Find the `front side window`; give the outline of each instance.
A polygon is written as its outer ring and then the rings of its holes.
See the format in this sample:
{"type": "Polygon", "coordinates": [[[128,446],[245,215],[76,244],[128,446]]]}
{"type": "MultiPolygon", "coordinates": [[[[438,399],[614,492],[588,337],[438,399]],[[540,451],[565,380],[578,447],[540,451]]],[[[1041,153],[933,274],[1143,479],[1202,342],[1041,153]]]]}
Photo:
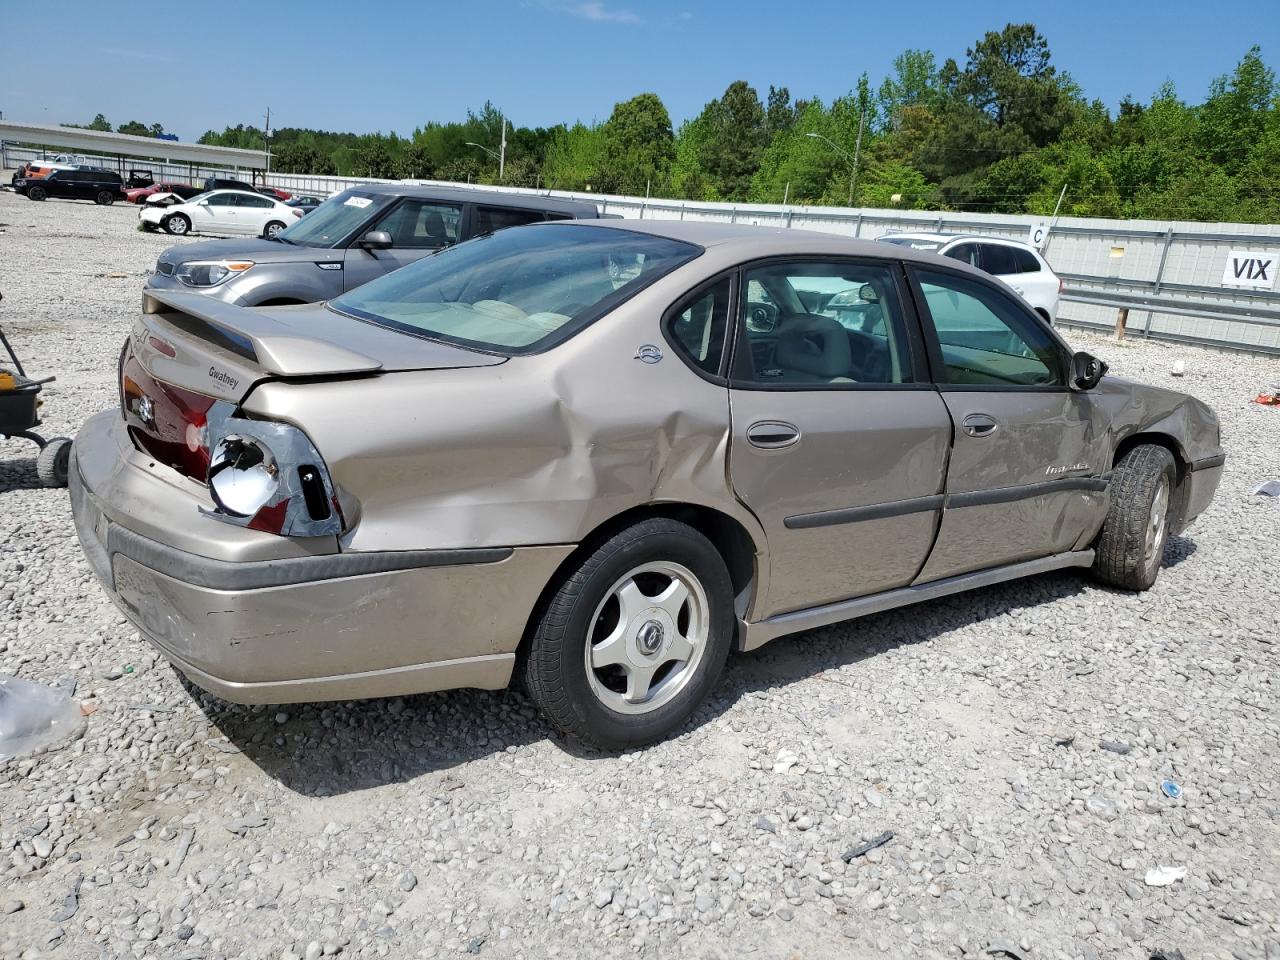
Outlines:
{"type": "Polygon", "coordinates": [[[233,193],[215,193],[207,196],[207,203],[211,206],[228,207],[236,205],[236,195],[233,193]]]}
{"type": "Polygon", "coordinates": [[[940,377],[941,382],[960,385],[1047,386],[1064,384],[1063,358],[1058,344],[1011,296],[968,278],[920,270],[917,275],[940,346],[944,368],[940,377]]]}
{"type": "Polygon", "coordinates": [[[731,278],[725,277],[715,282],[710,288],[697,293],[676,307],[669,316],[666,325],[670,340],[689,363],[706,374],[714,376],[720,373],[728,324],[731,278]]]}
{"type": "Polygon", "coordinates": [[[433,249],[452,245],[457,242],[461,217],[461,207],[457,205],[413,199],[406,199],[375,227],[391,234],[394,248],[423,249],[433,249]]]}
{"type": "Polygon", "coordinates": [[[813,385],[900,384],[912,381],[903,315],[896,282],[889,266],[848,262],[815,261],[782,263],[750,269],[745,274],[746,297],[742,303],[740,328],[749,351],[735,363],[736,375],[760,385],[813,385]]]}
{"type": "Polygon", "coordinates": [[[311,213],[277,234],[277,239],[294,245],[322,248],[331,248],[344,241],[395,200],[392,196],[353,189],[341,192],[323,203],[311,213]]]}
{"type": "Polygon", "coordinates": [[[1014,255],[1014,248],[998,244],[981,244],[981,268],[992,275],[1005,276],[1019,272],[1014,255]]]}
{"type": "Polygon", "coordinates": [[[503,231],[463,243],[365,284],[330,302],[330,308],[363,320],[416,335],[504,353],[533,353],[559,342],[624,301],[627,297],[702,252],[698,246],[666,238],[605,227],[548,224],[503,231]]]}
{"type": "Polygon", "coordinates": [[[544,217],[540,211],[533,211],[496,207],[476,206],[475,211],[475,235],[482,235],[510,227],[543,221],[544,217]]]}

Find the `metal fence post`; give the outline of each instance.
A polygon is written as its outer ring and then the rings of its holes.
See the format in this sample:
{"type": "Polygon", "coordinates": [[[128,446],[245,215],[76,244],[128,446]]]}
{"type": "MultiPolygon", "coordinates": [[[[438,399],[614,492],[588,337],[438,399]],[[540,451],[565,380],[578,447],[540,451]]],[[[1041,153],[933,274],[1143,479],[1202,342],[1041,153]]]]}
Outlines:
{"type": "MultiPolygon", "coordinates": [[[[1154,283],[1153,295],[1159,295],[1162,285],[1162,280],[1174,232],[1172,224],[1167,229],[1154,283]]],[[[1143,338],[1149,337],[1151,323],[1154,311],[1148,311],[1144,321],[1143,338]]]]}
{"type": "Polygon", "coordinates": [[[860,210],[856,218],[854,238],[859,238],[863,221],[864,213],[860,210]]]}

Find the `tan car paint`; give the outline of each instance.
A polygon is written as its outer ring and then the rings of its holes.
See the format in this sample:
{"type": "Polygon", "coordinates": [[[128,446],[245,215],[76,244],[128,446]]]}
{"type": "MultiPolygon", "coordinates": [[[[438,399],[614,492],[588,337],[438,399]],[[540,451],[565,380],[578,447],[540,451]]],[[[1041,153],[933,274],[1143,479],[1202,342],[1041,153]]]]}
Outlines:
{"type": "MultiPolygon", "coordinates": [[[[1012,503],[949,509],[943,497],[1055,479],[1046,469],[1084,462],[1091,477],[1106,474],[1119,441],[1140,430],[1168,430],[1187,463],[1219,453],[1213,416],[1183,395],[1107,380],[1091,392],[940,393],[936,388],[775,392],[730,388],[695,375],[662,335],[660,318],[688,289],[746,261],[775,256],[858,257],[942,265],[931,255],[817,234],[721,225],[613,221],[593,224],[687,239],[707,249],[578,334],[544,353],[505,359],[409,337],[314,306],[254,311],[158,296],[138,333],[174,348],[176,359],[140,342],[138,355],[154,376],[230,399],[238,391],[246,414],[291,422],[307,432],[342,493],[347,526],[341,537],[300,543],[197,516],[208,494],[130,449],[118,416],[94,417],[78,437],[72,483],[81,538],[91,553],[96,510],[112,521],[194,554],[232,562],[335,551],[341,554],[510,547],[508,559],[293,585],[234,595],[178,580],[120,556],[99,575],[143,633],[198,682],[231,699],[255,702],[362,696],[506,683],[536,600],[575,548],[619,517],[670,504],[693,505],[729,519],[754,547],[754,571],[738,606],[744,647],[871,608],[848,604],[911,596],[910,585],[1035,557],[1022,573],[1081,563],[1107,508],[1106,492],[1055,491],[1012,503]],[[249,338],[266,359],[257,365],[192,334],[174,309],[209,317],[249,338]],[[961,441],[955,425],[971,410],[1003,400],[1012,423],[1001,436],[961,441]],[[892,506],[902,500],[925,505],[898,515],[793,528],[787,519],[827,511],[892,506]],[[798,444],[768,452],[747,445],[743,433],[762,419],[793,422],[802,433],[798,444]],[[657,346],[661,362],[638,359],[657,346]]],[[[1184,483],[1182,514],[1204,508],[1221,466],[1202,472],[1197,493],[1184,483]]],[[[947,261],[945,267],[977,277],[979,273],[947,261]]],[[[571,223],[518,229],[576,229],[571,223]]]]}

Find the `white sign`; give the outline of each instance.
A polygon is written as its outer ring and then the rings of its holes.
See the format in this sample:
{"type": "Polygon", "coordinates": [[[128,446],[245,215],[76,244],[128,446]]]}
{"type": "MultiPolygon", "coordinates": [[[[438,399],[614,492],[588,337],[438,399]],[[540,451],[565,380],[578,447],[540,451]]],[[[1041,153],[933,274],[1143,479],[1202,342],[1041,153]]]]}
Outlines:
{"type": "Polygon", "coordinates": [[[1231,250],[1228,254],[1221,281],[1223,286],[1244,286],[1271,289],[1275,287],[1280,254],[1253,251],[1231,250]]]}
{"type": "Polygon", "coordinates": [[[353,196],[345,199],[345,205],[361,208],[366,208],[371,205],[372,201],[371,199],[357,196],[353,196]]]}
{"type": "Polygon", "coordinates": [[[1049,232],[1049,227],[1047,223],[1041,221],[1030,226],[1027,243],[1038,250],[1042,249],[1049,232]]]}

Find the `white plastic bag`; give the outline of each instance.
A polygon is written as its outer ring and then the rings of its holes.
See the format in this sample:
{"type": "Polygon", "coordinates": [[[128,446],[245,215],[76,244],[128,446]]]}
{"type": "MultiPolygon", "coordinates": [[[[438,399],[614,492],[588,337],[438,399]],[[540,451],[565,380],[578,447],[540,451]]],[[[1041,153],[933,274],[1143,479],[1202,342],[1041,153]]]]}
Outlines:
{"type": "Polygon", "coordinates": [[[16,678],[0,675],[0,761],[31,754],[60,741],[76,732],[84,722],[79,704],[64,692],[54,688],[16,678]]]}

